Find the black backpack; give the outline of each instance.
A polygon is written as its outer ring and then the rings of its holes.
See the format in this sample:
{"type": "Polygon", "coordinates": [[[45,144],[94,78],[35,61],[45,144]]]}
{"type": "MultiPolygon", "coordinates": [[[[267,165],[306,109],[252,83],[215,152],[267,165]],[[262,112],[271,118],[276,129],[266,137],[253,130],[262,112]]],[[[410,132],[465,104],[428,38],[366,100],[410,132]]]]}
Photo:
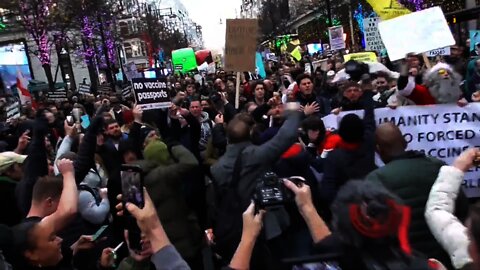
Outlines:
{"type": "Polygon", "coordinates": [[[214,178],[213,180],[215,191],[215,208],[213,232],[215,236],[215,251],[225,259],[228,260],[232,257],[236,250],[237,246],[240,241],[242,232],[242,215],[246,208],[246,206],[242,204],[240,197],[237,191],[238,184],[241,178],[242,161],[241,159],[242,153],[240,153],[235,162],[233,170],[232,179],[229,184],[223,187],[218,186],[214,178]]]}

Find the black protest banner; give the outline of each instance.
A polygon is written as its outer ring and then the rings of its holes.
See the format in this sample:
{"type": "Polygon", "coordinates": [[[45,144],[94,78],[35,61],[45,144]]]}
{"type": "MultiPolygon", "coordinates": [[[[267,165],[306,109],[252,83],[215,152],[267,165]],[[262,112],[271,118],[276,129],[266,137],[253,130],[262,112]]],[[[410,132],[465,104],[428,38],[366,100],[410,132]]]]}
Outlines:
{"type": "Polygon", "coordinates": [[[22,115],[20,115],[20,111],[19,102],[14,102],[16,103],[11,104],[5,108],[7,121],[12,121],[10,120],[18,118],[22,115]]]}
{"type": "Polygon", "coordinates": [[[90,94],[90,91],[91,85],[87,84],[80,84],[78,89],[78,93],[83,94],[90,94]]]}
{"type": "Polygon", "coordinates": [[[64,89],[56,89],[58,90],[48,92],[47,95],[48,100],[53,101],[60,101],[58,102],[68,101],[67,95],[67,91],[64,89]]]}
{"type": "Polygon", "coordinates": [[[165,78],[153,79],[148,79],[138,78],[136,79],[132,79],[133,91],[136,102],[143,110],[148,110],[165,108],[169,108],[172,104],[169,95],[167,87],[167,83],[165,78]]]}
{"type": "Polygon", "coordinates": [[[113,94],[112,88],[110,84],[106,83],[108,84],[103,84],[98,86],[97,94],[100,95],[104,95],[109,96],[113,94]]]}
{"type": "Polygon", "coordinates": [[[122,96],[124,100],[128,99],[132,94],[132,86],[130,85],[125,87],[122,90],[122,96]]]}

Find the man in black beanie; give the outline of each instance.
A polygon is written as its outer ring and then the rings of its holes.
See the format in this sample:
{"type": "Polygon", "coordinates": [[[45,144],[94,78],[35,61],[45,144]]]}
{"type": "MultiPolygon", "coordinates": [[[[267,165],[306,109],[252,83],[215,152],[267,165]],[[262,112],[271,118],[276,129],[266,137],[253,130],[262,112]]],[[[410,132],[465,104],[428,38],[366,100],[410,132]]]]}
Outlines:
{"type": "MultiPolygon", "coordinates": [[[[367,97],[363,100],[365,111],[363,120],[355,114],[351,114],[345,115],[340,123],[338,133],[341,139],[339,145],[327,155],[324,165],[324,176],[319,190],[321,199],[329,206],[335,198],[339,189],[348,181],[352,179],[363,179],[367,174],[376,169],[375,160],[375,130],[374,107],[372,96],[374,94],[368,91],[363,94],[367,97]]],[[[331,216],[323,217],[328,221],[331,216]]]]}

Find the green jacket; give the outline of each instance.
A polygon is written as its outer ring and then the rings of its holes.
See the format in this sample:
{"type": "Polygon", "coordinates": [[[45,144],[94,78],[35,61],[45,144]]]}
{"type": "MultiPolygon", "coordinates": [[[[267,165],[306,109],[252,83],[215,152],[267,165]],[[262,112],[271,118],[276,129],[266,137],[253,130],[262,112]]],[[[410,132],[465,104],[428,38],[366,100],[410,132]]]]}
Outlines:
{"type": "Polygon", "coordinates": [[[169,165],[159,165],[149,161],[140,161],[139,164],[146,174],[144,181],[145,186],[155,206],[160,219],[167,235],[172,243],[184,259],[192,258],[197,255],[201,247],[203,238],[203,234],[198,224],[197,218],[189,208],[185,201],[183,191],[183,179],[188,172],[198,166],[198,162],[194,155],[182,145],[172,147],[171,151],[172,157],[178,161],[169,165]]]}
{"type": "MultiPolygon", "coordinates": [[[[446,265],[451,265],[450,260],[448,256],[434,238],[429,229],[424,216],[426,203],[431,189],[436,180],[441,167],[446,164],[444,162],[435,158],[426,156],[419,152],[409,151],[392,161],[385,166],[372,172],[367,176],[366,180],[381,183],[389,190],[396,195],[401,198],[403,202],[411,208],[411,222],[409,232],[409,237],[410,243],[413,249],[426,255],[430,258],[436,258],[446,265]]],[[[466,199],[464,194],[462,198],[466,199]]]]}

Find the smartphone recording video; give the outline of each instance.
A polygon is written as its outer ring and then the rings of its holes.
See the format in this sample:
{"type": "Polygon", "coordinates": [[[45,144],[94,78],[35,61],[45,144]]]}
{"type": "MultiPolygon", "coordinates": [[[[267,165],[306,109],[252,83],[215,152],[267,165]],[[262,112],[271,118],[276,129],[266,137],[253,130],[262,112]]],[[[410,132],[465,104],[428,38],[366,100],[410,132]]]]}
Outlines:
{"type": "Polygon", "coordinates": [[[138,166],[132,165],[122,165],[121,171],[122,193],[124,203],[130,203],[134,204],[140,208],[144,207],[143,180],[143,173],[142,169],[138,166]]]}

